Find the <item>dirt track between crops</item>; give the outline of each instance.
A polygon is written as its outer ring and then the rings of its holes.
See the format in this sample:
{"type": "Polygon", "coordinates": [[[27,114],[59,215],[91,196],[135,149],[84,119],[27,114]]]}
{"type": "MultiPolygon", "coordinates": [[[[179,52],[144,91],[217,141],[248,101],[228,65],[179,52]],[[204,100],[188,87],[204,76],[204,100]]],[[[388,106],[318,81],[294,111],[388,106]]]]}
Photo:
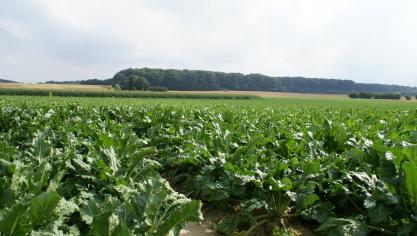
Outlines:
{"type": "MultiPolygon", "coordinates": [[[[204,220],[199,223],[188,223],[180,232],[180,236],[216,236],[220,235],[214,229],[214,224],[224,217],[226,213],[222,210],[211,207],[209,208],[203,209],[204,220]]],[[[304,226],[298,223],[292,222],[286,222],[285,224],[291,231],[292,235],[297,236],[313,236],[315,235],[311,230],[304,226]]]]}
{"type": "Polygon", "coordinates": [[[213,236],[218,235],[213,228],[214,224],[218,221],[223,214],[217,210],[215,209],[205,209],[203,212],[204,216],[204,220],[199,223],[190,223],[188,224],[181,230],[180,235],[183,236],[213,236]]]}

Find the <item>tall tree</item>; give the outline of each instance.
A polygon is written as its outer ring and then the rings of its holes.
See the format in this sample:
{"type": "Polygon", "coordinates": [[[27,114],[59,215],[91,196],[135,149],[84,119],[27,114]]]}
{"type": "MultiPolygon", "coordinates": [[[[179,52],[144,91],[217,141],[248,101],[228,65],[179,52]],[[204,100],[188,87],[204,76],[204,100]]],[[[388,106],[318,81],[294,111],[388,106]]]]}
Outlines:
{"type": "Polygon", "coordinates": [[[127,89],[130,90],[148,90],[148,89],[150,85],[148,81],[144,78],[139,76],[134,75],[130,77],[129,77],[127,89]]]}

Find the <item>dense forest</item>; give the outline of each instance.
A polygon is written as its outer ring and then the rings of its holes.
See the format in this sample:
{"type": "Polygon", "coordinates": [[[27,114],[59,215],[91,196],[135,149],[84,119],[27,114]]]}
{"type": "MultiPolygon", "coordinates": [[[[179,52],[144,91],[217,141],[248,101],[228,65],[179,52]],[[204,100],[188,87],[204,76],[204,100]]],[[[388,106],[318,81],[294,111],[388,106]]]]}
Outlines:
{"type": "MultiPolygon", "coordinates": [[[[98,85],[122,85],[128,83],[129,79],[135,76],[144,78],[149,82],[150,86],[158,86],[165,87],[171,90],[228,90],[261,91],[292,92],[307,93],[324,93],[345,94],[357,92],[388,93],[417,94],[417,87],[412,87],[395,85],[373,84],[356,83],[350,80],[330,79],[295,77],[272,77],[260,74],[253,74],[231,73],[196,70],[155,69],[149,68],[134,69],[130,68],[117,73],[110,79],[105,80],[93,79],[81,81],[70,81],[61,83],[74,83],[98,85]]],[[[57,83],[50,80],[49,83],[57,83]]]]}

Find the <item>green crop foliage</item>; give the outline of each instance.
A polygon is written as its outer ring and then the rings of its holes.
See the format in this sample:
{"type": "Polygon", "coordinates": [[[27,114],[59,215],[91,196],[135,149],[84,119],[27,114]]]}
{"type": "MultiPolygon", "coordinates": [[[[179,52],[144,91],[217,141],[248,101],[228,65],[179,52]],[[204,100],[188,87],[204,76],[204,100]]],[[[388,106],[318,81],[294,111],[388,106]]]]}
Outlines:
{"type": "Polygon", "coordinates": [[[69,90],[58,90],[36,89],[8,89],[0,88],[0,95],[17,96],[47,96],[70,97],[106,97],[129,98],[164,98],[187,99],[255,99],[259,97],[252,95],[226,94],[220,94],[189,93],[173,92],[167,93],[167,92],[157,88],[156,91],[151,92],[145,91],[120,91],[116,87],[116,91],[110,91],[106,90],[100,91],[91,91],[69,90]]]}
{"type": "Polygon", "coordinates": [[[114,119],[111,111],[107,112],[95,109],[91,111],[75,106],[52,109],[47,108],[31,109],[8,106],[2,106],[0,113],[0,207],[1,211],[0,222],[0,235],[23,235],[27,234],[62,235],[178,235],[179,231],[186,222],[201,220],[201,203],[176,192],[169,185],[156,171],[161,164],[151,159],[159,152],[154,146],[147,145],[147,141],[135,135],[129,124],[121,123],[114,119]]]}
{"type": "Polygon", "coordinates": [[[135,100],[123,100],[101,99],[95,103],[90,100],[44,98],[30,102],[18,97],[8,97],[0,101],[0,229],[2,235],[46,234],[79,235],[178,235],[181,228],[188,222],[201,220],[201,203],[228,208],[226,215],[216,223],[216,230],[228,236],[238,232],[244,235],[288,233],[284,219],[306,222],[320,235],[375,235],[386,234],[415,235],[417,230],[417,109],[413,102],[337,101],[308,99],[284,100],[259,99],[248,101],[236,101],[178,100],[175,104],[162,100],[151,100],[130,106],[135,100]]]}

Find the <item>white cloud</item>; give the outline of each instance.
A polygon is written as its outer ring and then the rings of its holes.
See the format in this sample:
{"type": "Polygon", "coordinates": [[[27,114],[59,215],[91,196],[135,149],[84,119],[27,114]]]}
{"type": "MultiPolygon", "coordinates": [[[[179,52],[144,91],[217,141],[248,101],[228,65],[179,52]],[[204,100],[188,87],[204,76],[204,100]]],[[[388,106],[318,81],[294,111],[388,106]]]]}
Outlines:
{"type": "Polygon", "coordinates": [[[20,40],[27,39],[30,37],[30,33],[28,29],[25,26],[18,22],[11,19],[3,18],[5,19],[0,18],[0,31],[4,31],[3,32],[8,34],[12,37],[20,40]]]}
{"type": "MultiPolygon", "coordinates": [[[[212,1],[180,0],[37,0],[33,3],[26,2],[28,11],[35,14],[31,21],[19,14],[9,15],[6,21],[19,22],[19,26],[13,26],[11,31],[9,22],[7,33],[21,36],[35,34],[37,40],[27,40],[14,50],[8,49],[7,53],[18,61],[25,55],[22,45],[31,45],[32,56],[41,54],[44,62],[32,61],[40,65],[38,72],[45,75],[43,80],[82,79],[86,76],[109,77],[120,69],[131,67],[154,67],[200,69],[281,75],[351,79],[355,81],[417,85],[417,70],[413,65],[417,52],[417,31],[414,30],[417,18],[413,11],[417,6],[417,2],[406,0],[399,2],[387,0],[278,0],[253,1],[249,0],[212,1]],[[48,74],[40,72],[52,70],[45,61],[52,62],[61,71],[67,71],[63,77],[48,78],[48,74]]],[[[8,72],[20,80],[18,72],[8,72]]]]}

